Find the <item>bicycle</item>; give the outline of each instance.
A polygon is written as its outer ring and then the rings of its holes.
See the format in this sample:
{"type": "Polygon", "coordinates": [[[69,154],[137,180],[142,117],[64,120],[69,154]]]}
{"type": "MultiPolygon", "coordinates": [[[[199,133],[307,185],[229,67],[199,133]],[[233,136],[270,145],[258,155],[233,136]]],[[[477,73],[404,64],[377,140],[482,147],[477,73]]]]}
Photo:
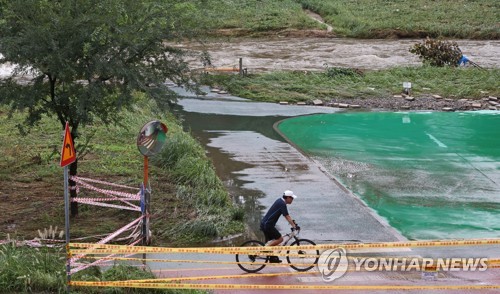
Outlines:
{"type": "MultiPolygon", "coordinates": [[[[237,264],[241,269],[249,273],[255,273],[261,270],[266,266],[270,259],[270,255],[280,254],[281,250],[277,252],[276,248],[268,246],[267,248],[263,242],[256,240],[250,240],[243,243],[240,247],[257,247],[261,246],[266,248],[262,250],[255,250],[255,254],[251,253],[241,253],[235,255],[237,264]]],[[[290,266],[297,271],[307,271],[314,267],[317,263],[319,258],[319,250],[315,249],[301,249],[297,250],[291,249],[293,250],[287,250],[286,259],[290,266]]],[[[306,239],[300,239],[298,236],[300,232],[300,228],[295,231],[293,227],[290,233],[283,235],[284,240],[279,246],[286,246],[290,240],[295,239],[289,246],[316,245],[313,241],[306,239]]]]}

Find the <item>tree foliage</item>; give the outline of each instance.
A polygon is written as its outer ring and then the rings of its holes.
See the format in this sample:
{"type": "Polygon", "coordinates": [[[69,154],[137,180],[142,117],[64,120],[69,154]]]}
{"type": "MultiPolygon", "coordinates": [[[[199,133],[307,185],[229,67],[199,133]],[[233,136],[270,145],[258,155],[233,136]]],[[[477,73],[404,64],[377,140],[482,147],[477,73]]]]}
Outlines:
{"type": "Polygon", "coordinates": [[[14,0],[3,5],[3,20],[0,24],[0,51],[3,55],[0,63],[9,63],[16,66],[13,76],[1,82],[2,90],[0,102],[8,103],[13,110],[27,110],[26,126],[34,125],[45,114],[56,116],[62,127],[69,121],[74,139],[78,136],[77,127],[91,123],[96,117],[107,123],[119,123],[119,110],[131,106],[135,90],[143,92],[156,99],[164,106],[173,95],[165,85],[165,80],[169,79],[180,84],[188,84],[191,78],[185,58],[187,53],[172,46],[166,45],[165,41],[173,41],[192,36],[197,30],[197,8],[189,1],[85,0],[52,1],[48,0],[14,0]]]}
{"type": "MultiPolygon", "coordinates": [[[[0,64],[8,63],[16,67],[9,78],[0,81],[0,102],[10,106],[11,112],[20,111],[27,114],[24,124],[19,126],[22,132],[37,123],[45,115],[56,118],[63,128],[68,120],[73,140],[78,139],[78,128],[99,119],[106,123],[120,124],[120,111],[131,107],[134,103],[135,93],[140,92],[156,100],[160,107],[166,107],[175,96],[165,84],[166,79],[189,87],[192,80],[184,51],[168,44],[199,33],[201,20],[198,1],[173,0],[166,1],[142,0],[20,0],[6,1],[0,0],[0,36],[0,53],[4,54],[0,59],[0,64]]],[[[77,161],[70,165],[70,175],[77,175],[77,161]]],[[[71,215],[78,214],[77,204],[72,202],[71,215]]],[[[71,197],[76,197],[76,189],[71,189],[71,197]]],[[[76,184],[70,179],[70,188],[76,184]]]]}
{"type": "Polygon", "coordinates": [[[459,61],[462,56],[462,53],[458,46],[457,42],[452,42],[441,40],[426,38],[422,43],[416,44],[410,48],[410,52],[419,56],[420,59],[432,66],[436,66],[441,67],[446,65],[451,66],[457,66],[459,61]]]}

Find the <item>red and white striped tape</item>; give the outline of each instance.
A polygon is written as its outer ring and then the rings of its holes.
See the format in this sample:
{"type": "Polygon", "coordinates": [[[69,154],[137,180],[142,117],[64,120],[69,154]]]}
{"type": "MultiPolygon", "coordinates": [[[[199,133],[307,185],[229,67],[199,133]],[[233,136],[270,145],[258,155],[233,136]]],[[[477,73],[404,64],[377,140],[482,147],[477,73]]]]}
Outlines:
{"type": "MultiPolygon", "coordinates": [[[[82,177],[72,176],[70,179],[77,183],[76,190],[79,193],[80,186],[105,195],[109,197],[84,198],[76,197],[71,199],[71,201],[79,203],[100,206],[141,212],[140,206],[131,203],[128,201],[141,201],[141,190],[138,188],[97,180],[82,177]],[[104,185],[121,188],[122,189],[129,189],[139,191],[136,194],[97,187],[89,183],[104,185]],[[111,201],[119,201],[125,204],[125,205],[112,204],[111,201]]],[[[140,225],[140,221],[146,216],[143,215],[99,241],[95,244],[104,244],[110,241],[124,232],[131,229],[135,224],[135,228],[130,236],[129,236],[124,239],[136,239],[137,237],[135,233],[140,225]]],[[[77,261],[84,257],[86,254],[80,254],[68,259],[67,262],[73,267],[70,271],[70,275],[92,266],[105,263],[112,260],[108,259],[116,254],[112,254],[107,257],[88,264],[83,264],[77,261]]],[[[129,246],[133,246],[142,240],[142,238],[138,238],[129,246]]]]}
{"type": "MultiPolygon", "coordinates": [[[[140,221],[145,217],[142,214],[140,217],[130,223],[119,229],[105,238],[97,242],[96,245],[99,244],[104,244],[108,242],[115,237],[119,235],[140,221]]],[[[76,261],[80,259],[86,255],[82,254],[81,254],[76,256],[69,259],[69,261],[70,265],[76,261]]]]}
{"type": "MultiPolygon", "coordinates": [[[[71,198],[71,202],[76,202],[100,206],[103,206],[112,207],[108,205],[103,205],[93,204],[96,202],[117,201],[118,201],[122,202],[126,204],[130,207],[134,208],[134,212],[138,206],[135,205],[127,201],[140,201],[140,199],[126,198],[119,198],[115,197],[107,198],[85,198],[79,197],[77,198],[71,198]]],[[[121,208],[121,206],[120,207],[116,207],[114,208],[128,209],[126,208],[121,208]]]]}
{"type": "MultiPolygon", "coordinates": [[[[115,196],[127,198],[131,198],[135,199],[140,200],[140,191],[135,194],[118,191],[100,188],[96,187],[77,177],[71,177],[72,180],[86,188],[109,196],[115,196]]],[[[103,182],[99,181],[99,182],[104,183],[106,182],[103,182]]]]}
{"type": "Polygon", "coordinates": [[[115,198],[117,197],[111,198],[92,198],[86,197],[88,198],[82,197],[77,197],[79,198],[75,198],[71,199],[74,200],[78,199],[78,201],[91,201],[98,202],[117,201],[138,201],[141,199],[125,198],[115,198]]]}
{"type": "Polygon", "coordinates": [[[120,187],[123,188],[135,190],[140,190],[140,188],[134,187],[130,187],[125,185],[117,184],[109,182],[102,181],[93,179],[75,176],[72,176],[70,179],[76,182],[79,180],[89,182],[102,184],[110,186],[120,187]]]}

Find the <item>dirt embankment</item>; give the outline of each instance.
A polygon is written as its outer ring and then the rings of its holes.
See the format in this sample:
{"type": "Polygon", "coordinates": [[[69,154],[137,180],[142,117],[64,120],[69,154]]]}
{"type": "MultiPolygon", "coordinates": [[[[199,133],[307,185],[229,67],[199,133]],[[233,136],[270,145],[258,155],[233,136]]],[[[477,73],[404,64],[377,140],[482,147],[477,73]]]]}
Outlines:
{"type": "Polygon", "coordinates": [[[438,96],[432,97],[405,97],[397,95],[397,97],[389,98],[371,98],[367,99],[359,98],[351,98],[347,99],[339,98],[335,98],[327,102],[326,105],[334,107],[347,108],[394,110],[402,111],[407,110],[423,110],[446,111],[457,111],[480,110],[500,110],[499,98],[491,96],[479,100],[465,99],[459,99],[443,98],[438,96]]]}

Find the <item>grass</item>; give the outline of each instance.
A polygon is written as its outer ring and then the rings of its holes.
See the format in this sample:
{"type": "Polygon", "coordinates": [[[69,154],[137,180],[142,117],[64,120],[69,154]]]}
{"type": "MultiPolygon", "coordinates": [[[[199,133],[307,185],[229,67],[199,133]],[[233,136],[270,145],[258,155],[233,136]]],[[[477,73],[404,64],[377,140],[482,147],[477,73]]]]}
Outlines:
{"type": "Polygon", "coordinates": [[[446,37],[472,39],[500,39],[499,17],[500,2],[493,0],[472,1],[464,0],[443,0],[439,1],[425,0],[405,0],[397,1],[375,0],[297,0],[302,6],[320,14],[328,24],[332,25],[335,33],[349,37],[362,38],[411,37],[446,37]]]}
{"type": "MultiPolygon", "coordinates": [[[[0,245],[0,293],[66,293],[65,253],[62,248],[39,248],[19,247],[12,244],[0,245]]],[[[105,271],[95,267],[79,272],[72,276],[72,280],[85,281],[117,281],[147,279],[153,279],[154,276],[152,272],[128,265],[122,264],[116,264],[105,271]]],[[[70,292],[75,293],[167,293],[171,294],[182,293],[207,293],[204,291],[198,291],[194,290],[186,291],[167,289],[145,289],[121,288],[73,287],[70,292]]]]}
{"type": "Polygon", "coordinates": [[[330,75],[328,71],[322,72],[278,72],[255,74],[244,77],[233,75],[215,75],[207,76],[205,82],[226,89],[234,95],[259,101],[276,102],[282,101],[295,102],[309,102],[315,99],[327,100],[333,98],[390,98],[395,94],[401,94],[403,82],[408,81],[412,82],[412,95],[417,96],[435,94],[456,99],[465,98],[479,99],[484,96],[484,92],[488,92],[488,95],[499,96],[500,92],[499,82],[500,78],[500,69],[483,70],[474,68],[460,68],[446,67],[440,68],[424,66],[422,67],[403,67],[377,71],[368,71],[363,74],[344,74],[330,75]]]}
{"type": "Polygon", "coordinates": [[[310,19],[303,11],[300,4],[292,0],[269,1],[249,0],[236,0],[222,1],[208,0],[201,3],[200,8],[204,10],[206,17],[211,20],[208,24],[212,29],[239,29],[248,33],[255,32],[255,33],[288,29],[312,29],[321,27],[316,21],[310,19]]]}
{"type": "Polygon", "coordinates": [[[161,235],[177,244],[182,244],[202,241],[204,239],[234,233],[243,229],[241,220],[238,216],[240,209],[231,207],[229,196],[222,182],[218,177],[211,162],[206,160],[205,149],[192,137],[183,135],[177,124],[165,147],[153,162],[164,170],[170,171],[172,181],[178,185],[175,205],[173,209],[174,213],[183,208],[178,205],[194,207],[196,211],[189,220],[164,230],[161,235]]]}
{"type": "Polygon", "coordinates": [[[406,38],[439,37],[473,39],[500,39],[500,29],[499,18],[500,2],[493,0],[480,0],[476,1],[462,0],[402,0],[398,1],[376,0],[281,0],[277,1],[241,0],[230,0],[222,1],[209,0],[200,2],[199,6],[202,11],[204,26],[215,30],[216,35],[220,35],[222,30],[232,30],[234,34],[240,34],[252,35],[287,30],[302,30],[321,29],[326,30],[324,26],[313,20],[303,11],[304,7],[321,15],[327,24],[332,25],[334,35],[358,38],[406,38]]]}
{"type": "Polygon", "coordinates": [[[55,292],[64,289],[65,279],[64,268],[65,258],[61,251],[47,248],[35,249],[24,247],[16,247],[10,244],[0,246],[0,288],[7,293],[24,292],[38,292],[42,291],[55,292]]]}

